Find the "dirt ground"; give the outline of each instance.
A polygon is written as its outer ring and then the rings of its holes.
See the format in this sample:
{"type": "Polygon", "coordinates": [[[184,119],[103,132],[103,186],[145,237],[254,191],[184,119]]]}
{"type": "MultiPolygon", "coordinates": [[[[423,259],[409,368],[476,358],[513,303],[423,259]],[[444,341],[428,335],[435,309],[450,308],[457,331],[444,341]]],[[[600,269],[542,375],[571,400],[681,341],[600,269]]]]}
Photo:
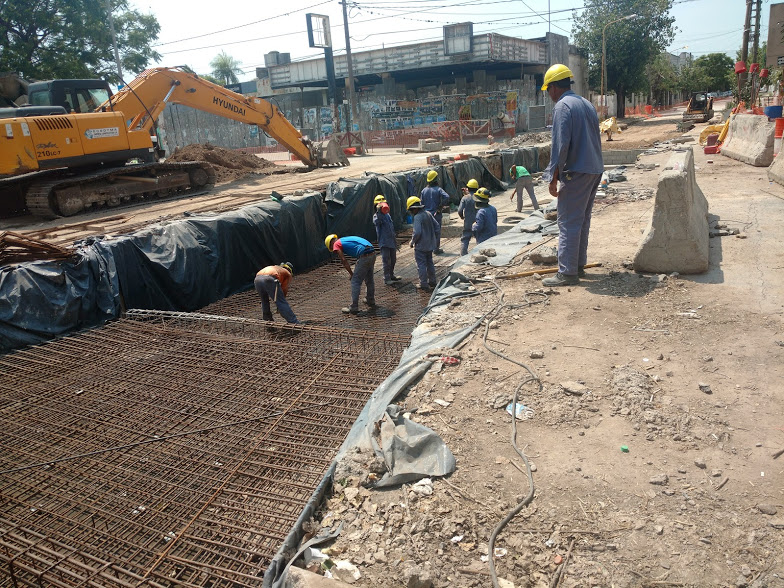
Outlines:
{"type": "Polygon", "coordinates": [[[193,144],[177,149],[167,161],[176,162],[205,161],[213,165],[216,173],[216,179],[218,183],[230,182],[251,175],[281,169],[274,163],[266,160],[255,155],[214,146],[209,143],[204,144],[193,144]]]}
{"type": "MultiPolygon", "coordinates": [[[[492,319],[485,347],[483,327],[461,348],[448,353],[462,359],[457,366],[439,362],[398,401],[412,417],[440,434],[456,456],[457,471],[446,479],[381,491],[364,488],[368,467],[365,455],[354,455],[338,470],[335,489],[312,528],[344,524],[340,537],[325,550],[334,561],[347,561],[356,566],[359,579],[344,571],[336,574],[358,586],[492,586],[487,559],[491,531],[529,491],[524,464],[510,444],[511,417],[504,409],[529,373],[521,366],[491,353],[489,347],[530,368],[540,381],[521,385],[518,401],[530,409],[527,419],[518,421],[517,443],[534,465],[535,498],[497,536],[495,563],[503,586],[752,586],[756,588],[784,586],[784,457],[772,457],[784,447],[782,372],[784,342],[781,240],[784,188],[768,182],[765,169],[747,166],[722,156],[706,156],[696,147],[697,180],[709,202],[711,223],[739,229],[739,235],[711,238],[711,267],[707,274],[691,276],[643,276],[626,269],[651,214],[659,170],[628,169],[628,181],[612,185],[607,197],[595,205],[588,262],[602,262],[576,287],[543,291],[537,278],[497,279],[535,266],[525,258],[497,271],[478,265],[471,275],[496,280],[480,283],[483,295],[456,302],[426,320],[432,329],[470,323],[504,302],[492,319]]],[[[639,160],[663,167],[671,154],[665,151],[639,160]]],[[[511,209],[508,198],[499,197],[499,218],[511,209]]],[[[628,141],[651,139],[634,135],[643,124],[629,127],[628,141]]]]}

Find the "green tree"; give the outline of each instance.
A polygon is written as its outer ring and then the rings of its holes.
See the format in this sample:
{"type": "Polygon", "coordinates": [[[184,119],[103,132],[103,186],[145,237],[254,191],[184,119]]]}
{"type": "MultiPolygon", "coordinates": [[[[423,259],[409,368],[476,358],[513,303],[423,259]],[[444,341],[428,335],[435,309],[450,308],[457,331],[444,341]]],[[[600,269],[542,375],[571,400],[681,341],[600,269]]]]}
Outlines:
{"type": "MultiPolygon", "coordinates": [[[[108,24],[107,6],[105,0],[0,0],[0,71],[15,71],[30,79],[100,77],[114,83],[118,82],[111,35],[108,24]]],[[[128,0],[111,0],[122,68],[135,74],[141,72],[149,62],[159,59],[160,55],[150,46],[158,37],[160,27],[154,16],[142,14],[129,8],[128,0]]]]}
{"type": "Polygon", "coordinates": [[[209,63],[212,68],[212,75],[222,81],[223,84],[239,83],[238,74],[242,74],[241,63],[224,51],[222,51],[209,63]]]}
{"type": "Polygon", "coordinates": [[[673,24],[675,20],[669,13],[674,0],[647,0],[643,2],[636,0],[596,0],[591,7],[575,17],[573,32],[577,45],[589,51],[589,82],[593,88],[600,88],[602,53],[602,33],[606,25],[606,73],[605,87],[616,91],[619,107],[618,118],[624,118],[623,106],[627,93],[646,90],[650,86],[645,69],[672,41],[675,31],[673,24]],[[613,21],[635,13],[636,18],[607,25],[613,21]]]}
{"type": "Polygon", "coordinates": [[[732,76],[734,76],[734,64],[731,57],[723,53],[711,53],[697,58],[692,65],[698,72],[699,76],[705,85],[701,90],[712,91],[725,91],[732,88],[732,76]]]}
{"type": "Polygon", "coordinates": [[[667,53],[663,52],[654,58],[654,60],[646,66],[646,74],[648,81],[650,99],[651,103],[665,104],[666,99],[664,94],[674,91],[678,88],[678,73],[672,64],[667,53]]]}

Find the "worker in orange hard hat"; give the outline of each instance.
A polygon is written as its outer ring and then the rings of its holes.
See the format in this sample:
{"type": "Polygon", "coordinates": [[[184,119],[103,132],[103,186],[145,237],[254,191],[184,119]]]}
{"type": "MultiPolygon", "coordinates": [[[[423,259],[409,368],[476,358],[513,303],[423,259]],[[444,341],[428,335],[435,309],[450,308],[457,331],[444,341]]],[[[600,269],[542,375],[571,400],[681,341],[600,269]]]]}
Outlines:
{"type": "Polygon", "coordinates": [[[598,116],[592,104],[571,90],[572,72],[564,64],[555,64],[545,74],[543,88],[554,103],[551,155],[550,162],[543,177],[550,182],[549,189],[551,195],[557,198],[559,235],[558,252],[558,274],[542,281],[543,286],[561,286],[578,284],[587,261],[587,249],[592,210],[596,193],[604,170],[601,146],[598,116]]]}

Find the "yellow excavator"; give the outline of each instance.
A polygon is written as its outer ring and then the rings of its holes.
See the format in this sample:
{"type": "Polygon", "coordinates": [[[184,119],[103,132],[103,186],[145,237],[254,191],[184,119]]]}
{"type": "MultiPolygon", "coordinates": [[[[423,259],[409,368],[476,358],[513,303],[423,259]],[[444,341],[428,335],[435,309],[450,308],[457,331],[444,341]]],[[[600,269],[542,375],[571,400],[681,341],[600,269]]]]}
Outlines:
{"type": "Polygon", "coordinates": [[[5,216],[25,210],[42,217],[71,216],[93,206],[112,205],[138,198],[149,198],[183,192],[190,192],[212,187],[216,174],[209,164],[202,162],[165,163],[158,160],[154,123],[168,103],[177,103],[249,124],[256,125],[288,149],[307,166],[348,165],[348,161],[335,140],[312,144],[284,117],[276,106],[261,98],[246,97],[205,80],[180,68],[155,68],[143,72],[132,82],[91,111],[87,112],[34,100],[30,106],[0,109],[0,209],[5,216]]]}

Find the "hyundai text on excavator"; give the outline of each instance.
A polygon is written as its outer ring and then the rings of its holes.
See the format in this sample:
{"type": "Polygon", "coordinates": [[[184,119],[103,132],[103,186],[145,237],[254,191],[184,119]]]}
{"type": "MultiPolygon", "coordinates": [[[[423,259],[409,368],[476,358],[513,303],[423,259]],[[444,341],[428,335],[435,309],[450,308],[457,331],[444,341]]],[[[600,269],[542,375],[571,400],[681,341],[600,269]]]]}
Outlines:
{"type": "Polygon", "coordinates": [[[215,182],[215,173],[209,164],[202,162],[167,163],[158,161],[154,123],[168,103],[177,103],[249,124],[256,125],[288,149],[307,166],[348,165],[348,161],[336,142],[311,143],[268,101],[235,93],[178,68],[155,68],[143,72],[136,79],[91,112],[68,111],[62,106],[37,105],[0,109],[0,210],[6,215],[20,212],[26,207],[30,213],[45,217],[74,215],[94,205],[115,205],[128,200],[210,188],[215,182]]]}

